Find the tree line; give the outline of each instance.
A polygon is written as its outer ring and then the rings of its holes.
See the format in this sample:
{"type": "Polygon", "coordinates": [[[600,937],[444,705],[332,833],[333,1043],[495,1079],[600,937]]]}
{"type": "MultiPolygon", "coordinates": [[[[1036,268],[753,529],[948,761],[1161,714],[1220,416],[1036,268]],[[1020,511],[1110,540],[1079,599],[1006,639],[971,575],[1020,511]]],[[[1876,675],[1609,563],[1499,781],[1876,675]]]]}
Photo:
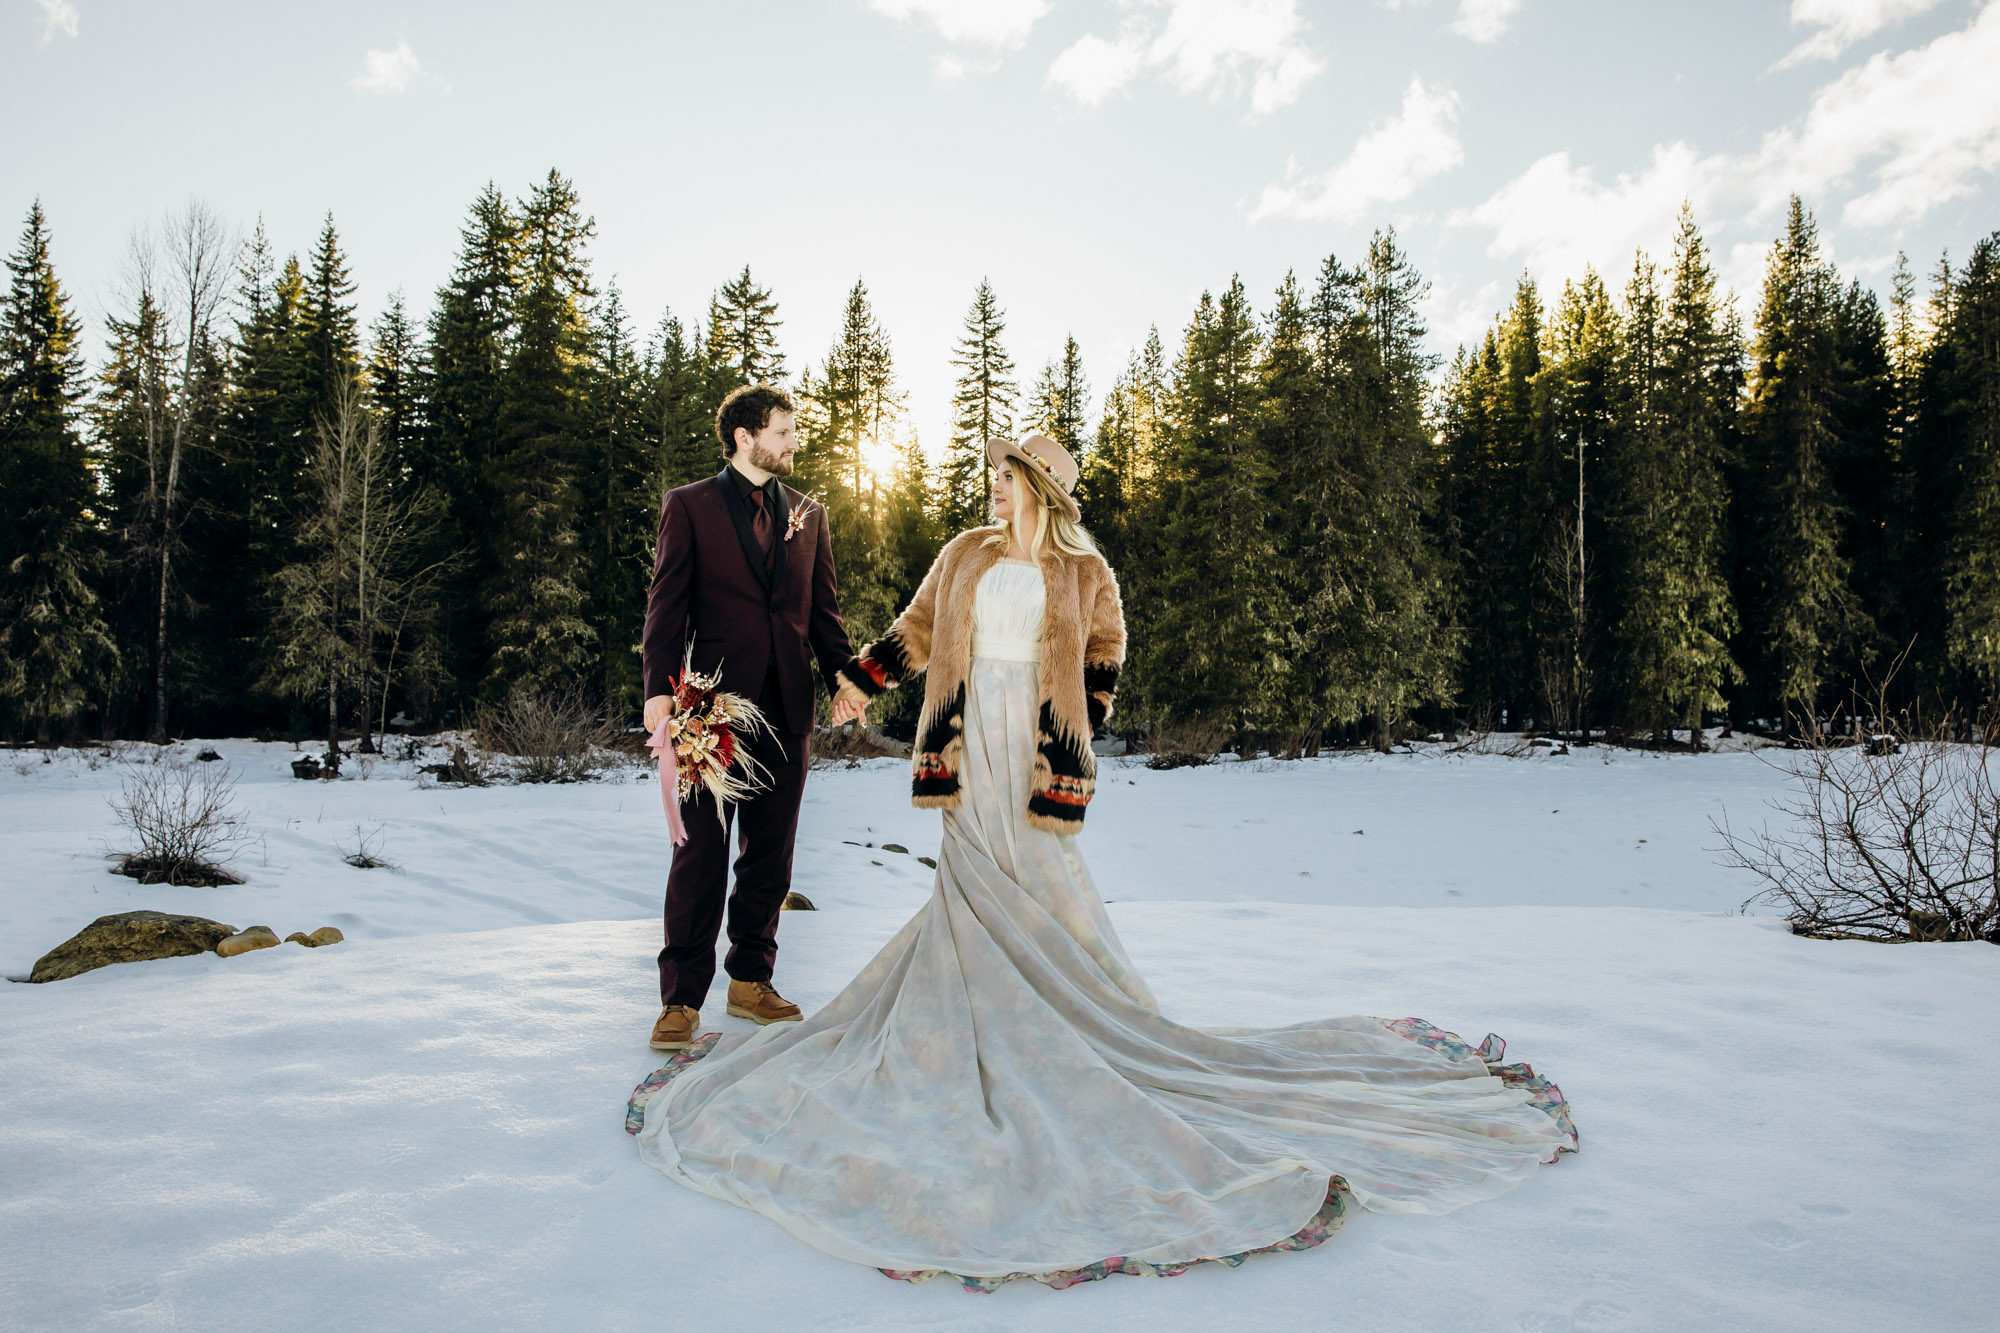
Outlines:
{"type": "Polygon", "coordinates": [[[1664,263],[1639,255],[1618,293],[1588,269],[1548,303],[1526,278],[1482,340],[1446,363],[1426,350],[1422,278],[1392,232],[1281,284],[1260,312],[1239,280],[1203,296],[1171,348],[1154,328],[1096,404],[1075,338],[1031,378],[1007,354],[1005,309],[982,280],[957,343],[949,442],[930,458],[910,421],[890,339],[857,279],[831,347],[791,373],[776,298],[745,269],[716,289],[702,317],[664,316],[641,337],[618,289],[591,274],[593,224],[570,182],[554,171],[516,199],[489,185],[468,209],[453,269],[420,316],[395,293],[366,332],[333,218],[303,257],[279,254],[260,224],[244,242],[198,202],[136,236],[97,367],[51,260],[50,226],[37,203],[11,256],[0,334],[0,731],[39,740],[257,731],[356,739],[366,749],[389,726],[462,721],[517,694],[569,693],[621,716],[638,711],[638,647],[660,493],[716,469],[713,409],[739,383],[784,383],[800,403],[797,483],[829,508],[844,611],[857,644],[888,626],[946,537],[986,515],[985,437],[1040,429],[1080,457],[1083,516],[1121,578],[1131,639],[1120,726],[1296,752],[1465,721],[1670,741],[1700,724],[1815,725],[1888,680],[1903,700],[1986,707],[2000,688],[2000,232],[1980,240],[1960,268],[1941,260],[1922,306],[1906,263],[1895,270],[1888,303],[1834,269],[1796,199],[1749,318],[1720,291],[1702,235],[1685,209],[1664,263]]]}

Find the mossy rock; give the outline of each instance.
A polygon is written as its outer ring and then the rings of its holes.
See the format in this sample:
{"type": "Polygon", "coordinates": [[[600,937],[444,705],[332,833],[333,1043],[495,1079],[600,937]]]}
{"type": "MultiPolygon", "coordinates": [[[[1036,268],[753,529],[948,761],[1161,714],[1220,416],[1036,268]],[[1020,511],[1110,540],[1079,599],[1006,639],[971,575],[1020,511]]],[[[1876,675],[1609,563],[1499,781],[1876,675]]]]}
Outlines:
{"type": "Polygon", "coordinates": [[[113,964],[210,952],[224,939],[237,933],[233,926],[200,917],[168,914],[146,909],[101,917],[39,959],[28,980],[38,983],[63,979],[113,964]]]}

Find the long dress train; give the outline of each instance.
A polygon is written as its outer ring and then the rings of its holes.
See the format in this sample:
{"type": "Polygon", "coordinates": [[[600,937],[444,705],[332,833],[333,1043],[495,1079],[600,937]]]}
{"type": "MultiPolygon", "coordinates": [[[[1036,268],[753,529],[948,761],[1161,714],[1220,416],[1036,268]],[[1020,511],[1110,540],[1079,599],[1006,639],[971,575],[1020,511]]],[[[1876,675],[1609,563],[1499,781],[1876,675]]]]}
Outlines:
{"type": "Polygon", "coordinates": [[[1314,1244],[1340,1222],[1347,1200],[1374,1210],[1439,1213],[1507,1191],[1577,1142],[1559,1091],[1522,1065],[1500,1066],[1497,1038],[1477,1049],[1420,1021],[1343,1016],[1270,1029],[1192,1029],[1164,1017],[1120,944],[1072,839],[1027,826],[1038,690],[1041,577],[1034,567],[1004,561],[980,582],[966,716],[962,804],[946,812],[933,896],[837,997],[801,1022],[767,1027],[722,1049],[710,1034],[636,1089],[628,1116],[643,1159],[688,1187],[761,1213],[821,1251],[910,1279],[948,1272],[975,1289],[1027,1275],[1060,1285],[1113,1272],[1175,1272],[1194,1262],[1314,1244]]]}

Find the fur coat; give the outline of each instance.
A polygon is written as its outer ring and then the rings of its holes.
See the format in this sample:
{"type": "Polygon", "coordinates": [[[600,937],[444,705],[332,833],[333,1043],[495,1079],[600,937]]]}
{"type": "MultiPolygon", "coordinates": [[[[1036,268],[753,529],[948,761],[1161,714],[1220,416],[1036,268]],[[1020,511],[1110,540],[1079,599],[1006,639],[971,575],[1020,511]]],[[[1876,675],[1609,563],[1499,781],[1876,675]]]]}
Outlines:
{"type": "MultiPolygon", "coordinates": [[[[1026,818],[1031,826],[1060,834],[1078,831],[1095,787],[1096,762],[1089,741],[1109,715],[1126,645],[1119,591],[1113,573],[1101,556],[1076,557],[1049,549],[1040,560],[1045,593],[1036,759],[1026,818]]],[[[1005,554],[1000,544],[988,540],[1001,530],[988,525],[962,533],[942,549],[910,603],[883,637],[867,646],[838,673],[870,698],[922,671],[927,677],[913,760],[913,805],[924,808],[955,808],[959,801],[966,688],[970,672],[975,592],[982,577],[1005,554]]]]}

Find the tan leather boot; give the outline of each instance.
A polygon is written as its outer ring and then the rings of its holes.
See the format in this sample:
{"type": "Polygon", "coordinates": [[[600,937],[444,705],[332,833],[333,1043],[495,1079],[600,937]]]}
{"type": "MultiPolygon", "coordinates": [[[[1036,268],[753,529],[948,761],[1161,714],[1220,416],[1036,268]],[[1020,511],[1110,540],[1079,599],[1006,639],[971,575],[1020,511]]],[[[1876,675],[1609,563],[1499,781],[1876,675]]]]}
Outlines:
{"type": "Polygon", "coordinates": [[[654,1027],[649,1044],[652,1049],[665,1051],[685,1049],[693,1042],[699,1023],[699,1011],[691,1006],[671,1005],[664,1007],[654,1027]]]}
{"type": "Polygon", "coordinates": [[[762,982],[745,982],[731,979],[728,986],[727,1011],[730,1015],[750,1019],[761,1025],[787,1021],[799,1021],[803,1017],[799,1007],[783,999],[770,984],[762,982]]]}

